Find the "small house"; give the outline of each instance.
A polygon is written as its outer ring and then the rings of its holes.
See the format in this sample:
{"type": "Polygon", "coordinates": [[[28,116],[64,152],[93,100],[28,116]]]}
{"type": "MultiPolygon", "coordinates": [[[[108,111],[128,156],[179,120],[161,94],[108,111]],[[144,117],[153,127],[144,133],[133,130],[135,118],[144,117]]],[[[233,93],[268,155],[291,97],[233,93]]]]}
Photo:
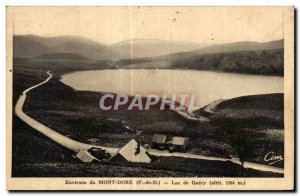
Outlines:
{"type": "Polygon", "coordinates": [[[167,135],[159,134],[154,134],[152,137],[151,147],[154,149],[156,149],[163,150],[167,148],[166,141],[167,143],[167,135]]]}
{"type": "Polygon", "coordinates": [[[77,158],[86,163],[91,162],[95,160],[99,160],[96,158],[88,152],[84,150],[80,150],[76,155],[77,158]]]}
{"type": "Polygon", "coordinates": [[[174,136],[171,140],[167,142],[169,151],[174,152],[174,151],[183,152],[187,151],[188,148],[190,144],[190,139],[187,137],[179,137],[174,136]]]}
{"type": "Polygon", "coordinates": [[[110,161],[122,162],[126,162],[145,163],[149,163],[152,161],[147,151],[144,147],[142,147],[140,143],[139,143],[133,139],[129,142],[119,150],[117,154],[110,159],[110,161]]]}

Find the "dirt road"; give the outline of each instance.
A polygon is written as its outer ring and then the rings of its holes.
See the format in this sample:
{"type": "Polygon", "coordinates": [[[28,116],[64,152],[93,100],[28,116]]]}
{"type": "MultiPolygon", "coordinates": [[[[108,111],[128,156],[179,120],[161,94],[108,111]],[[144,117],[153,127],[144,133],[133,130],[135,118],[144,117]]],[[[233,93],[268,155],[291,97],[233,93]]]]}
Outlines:
{"type": "Polygon", "coordinates": [[[105,150],[109,153],[116,153],[118,150],[118,148],[109,148],[98,146],[82,143],[71,139],[61,134],[37,121],[26,114],[25,114],[23,110],[23,106],[26,100],[27,94],[28,93],[32,90],[48,82],[52,77],[51,73],[48,71],[47,73],[49,76],[46,80],[40,83],[25,90],[18,100],[16,105],[15,108],[15,112],[18,117],[27,124],[39,132],[43,134],[52,140],[65,147],[77,153],[81,150],[85,150],[86,151],[91,148],[98,148],[104,150],[105,150]]]}

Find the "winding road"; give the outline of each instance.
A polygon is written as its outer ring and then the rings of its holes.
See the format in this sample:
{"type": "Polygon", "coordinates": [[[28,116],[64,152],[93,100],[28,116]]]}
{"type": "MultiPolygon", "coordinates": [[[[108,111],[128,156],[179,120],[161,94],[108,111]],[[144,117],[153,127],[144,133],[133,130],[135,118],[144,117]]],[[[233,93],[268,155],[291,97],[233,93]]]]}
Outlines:
{"type": "MultiPolygon", "coordinates": [[[[114,156],[119,150],[119,148],[112,148],[87,144],[80,142],[76,141],[65,136],[46,126],[27,115],[23,110],[23,107],[26,100],[27,94],[34,89],[48,82],[52,78],[52,74],[48,70],[48,78],[44,81],[25,90],[23,92],[16,103],[15,110],[16,115],[23,121],[31,127],[61,145],[78,154],[84,154],[84,156],[90,156],[87,158],[99,160],[88,153],[88,149],[94,148],[104,150],[114,156]]],[[[166,151],[161,151],[153,149],[148,149],[149,154],[154,156],[173,157],[179,157],[184,158],[205,160],[226,161],[230,161],[237,164],[241,164],[239,159],[235,158],[229,159],[217,157],[211,157],[186,153],[180,153],[178,152],[170,153],[166,151]]],[[[284,174],[284,169],[266,165],[248,162],[245,162],[244,165],[245,168],[249,168],[257,170],[278,173],[284,174]]],[[[89,161],[85,161],[86,159],[80,156],[76,156],[84,162],[91,162],[89,161]]]]}
{"type": "MultiPolygon", "coordinates": [[[[49,76],[46,80],[40,83],[25,90],[20,97],[17,102],[15,108],[15,112],[18,117],[28,125],[49,138],[54,141],[63,146],[76,153],[77,153],[82,150],[87,151],[92,148],[97,148],[105,151],[111,154],[117,153],[118,149],[119,148],[109,148],[98,146],[82,143],[71,139],[42,124],[24,113],[23,108],[28,93],[32,90],[46,83],[52,78],[52,74],[48,71],[47,73],[49,76]]],[[[92,157],[95,159],[97,158],[92,157]]]]}

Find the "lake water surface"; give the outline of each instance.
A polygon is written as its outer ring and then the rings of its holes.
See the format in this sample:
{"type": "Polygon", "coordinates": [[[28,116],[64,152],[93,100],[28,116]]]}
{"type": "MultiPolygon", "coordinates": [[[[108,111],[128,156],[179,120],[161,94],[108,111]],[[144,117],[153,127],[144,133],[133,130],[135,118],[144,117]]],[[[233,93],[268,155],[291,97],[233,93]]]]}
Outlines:
{"type": "Polygon", "coordinates": [[[208,71],[184,70],[160,70],[138,69],[131,70],[127,69],[120,69],[116,70],[82,71],[74,72],[69,74],[63,75],[61,81],[65,84],[72,87],[77,90],[84,91],[106,92],[130,95],[137,95],[146,96],[149,94],[155,94],[160,96],[165,95],[178,95],[182,94],[195,95],[197,99],[196,106],[199,107],[203,107],[213,101],[220,99],[227,99],[247,95],[275,93],[283,93],[284,89],[284,82],[283,77],[271,76],[264,76],[240,74],[214,72],[208,71]]]}

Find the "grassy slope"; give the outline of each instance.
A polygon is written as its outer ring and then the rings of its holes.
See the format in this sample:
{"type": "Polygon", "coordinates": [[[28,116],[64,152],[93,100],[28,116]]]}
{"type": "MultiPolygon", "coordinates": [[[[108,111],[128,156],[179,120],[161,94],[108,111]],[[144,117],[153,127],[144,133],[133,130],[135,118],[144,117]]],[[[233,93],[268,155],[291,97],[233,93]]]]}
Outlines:
{"type": "MultiPolygon", "coordinates": [[[[283,98],[283,94],[269,94],[265,95],[259,95],[240,97],[224,101],[215,108],[216,113],[210,116],[212,122],[226,137],[231,144],[236,142],[236,135],[240,135],[242,137],[247,138],[247,141],[242,141],[248,145],[254,147],[249,154],[250,160],[258,162],[264,159],[264,155],[268,152],[273,151],[277,154],[282,155],[284,154],[284,129],[283,98]]],[[[283,162],[279,162],[274,165],[283,167],[283,162]]]]}
{"type": "Polygon", "coordinates": [[[247,118],[251,117],[256,118],[263,117],[273,119],[278,119],[278,121],[283,122],[283,94],[270,94],[266,95],[259,95],[240,97],[224,101],[216,106],[216,111],[221,113],[229,117],[236,118],[247,118]]]}

